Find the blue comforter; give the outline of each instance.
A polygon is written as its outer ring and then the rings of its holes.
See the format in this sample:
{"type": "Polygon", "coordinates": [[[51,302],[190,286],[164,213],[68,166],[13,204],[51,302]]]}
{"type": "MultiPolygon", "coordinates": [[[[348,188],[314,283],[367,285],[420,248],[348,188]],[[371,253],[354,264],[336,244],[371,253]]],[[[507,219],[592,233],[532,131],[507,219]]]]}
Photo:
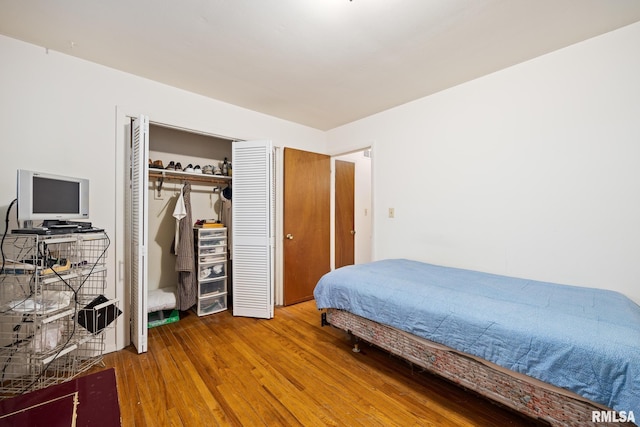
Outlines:
{"type": "Polygon", "coordinates": [[[640,307],[623,295],[612,291],[555,284],[438,266],[407,260],[385,260],[371,263],[340,268],[323,276],[314,290],[317,308],[338,308],[482,358],[501,366],[571,391],[616,410],[640,414],[640,307]]]}

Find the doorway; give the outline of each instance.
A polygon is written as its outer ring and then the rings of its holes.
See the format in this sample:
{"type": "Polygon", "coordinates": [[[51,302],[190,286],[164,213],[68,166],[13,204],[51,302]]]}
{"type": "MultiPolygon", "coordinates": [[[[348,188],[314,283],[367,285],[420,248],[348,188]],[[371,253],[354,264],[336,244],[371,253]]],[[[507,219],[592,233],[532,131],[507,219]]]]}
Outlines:
{"type": "Polygon", "coordinates": [[[355,202],[355,163],[353,162],[335,159],[335,269],[355,263],[355,220],[354,216],[355,202]]]}
{"type": "MultiPolygon", "coordinates": [[[[234,298],[234,315],[269,318],[273,316],[273,241],[272,210],[274,198],[272,148],[270,141],[233,141],[230,158],[236,157],[241,166],[235,170],[234,179],[237,183],[233,192],[235,202],[230,215],[236,217],[229,230],[225,229],[223,241],[226,247],[227,237],[233,242],[232,249],[242,267],[246,262],[253,266],[257,265],[256,257],[246,256],[260,251],[265,254],[263,258],[267,260],[258,272],[254,267],[250,274],[241,270],[233,276],[233,284],[230,288],[239,291],[234,298]],[[250,215],[239,215],[244,212],[242,206],[251,205],[250,213],[255,215],[255,202],[262,202],[266,207],[258,219],[262,227],[258,227],[250,215]],[[245,154],[247,149],[260,150],[261,160],[253,153],[245,154]],[[263,229],[264,235],[256,237],[255,232],[263,229]],[[258,181],[264,184],[261,189],[256,186],[258,181]],[[248,187],[251,191],[242,193],[248,187]]],[[[149,279],[149,198],[164,197],[160,190],[166,180],[177,180],[183,183],[205,183],[209,190],[206,194],[207,216],[212,216],[217,199],[210,194],[212,185],[223,184],[228,191],[225,198],[231,201],[231,176],[205,175],[203,171],[179,170],[175,161],[175,170],[152,172],[149,159],[149,118],[145,116],[134,118],[128,115],[130,123],[123,122],[123,128],[131,130],[126,148],[129,170],[125,179],[124,209],[125,247],[130,255],[123,262],[131,297],[128,308],[131,321],[130,340],[139,352],[145,352],[147,345],[147,323],[149,279]],[[149,178],[153,174],[160,182],[150,186],[149,178]]],[[[219,308],[228,309],[228,278],[231,268],[224,268],[232,262],[223,252],[222,268],[225,284],[216,297],[219,303],[224,296],[226,301],[219,308]]],[[[208,297],[197,280],[196,303],[201,296],[208,297]]],[[[194,262],[214,262],[209,260],[204,261],[194,253],[194,262]]],[[[204,218],[203,222],[215,222],[221,218],[204,218]]],[[[175,222],[166,222],[171,230],[175,231],[175,222]]],[[[190,276],[197,275],[198,268],[195,264],[190,276]]],[[[207,157],[200,160],[216,163],[207,157]]],[[[176,309],[180,291],[176,293],[176,309]]],[[[192,224],[187,224],[187,228],[192,231],[192,224]]],[[[156,124],[161,127],[171,127],[161,124],[156,124]]],[[[192,216],[191,221],[199,218],[192,216]]],[[[188,283],[188,290],[193,291],[188,283]]]]}
{"type": "Polygon", "coordinates": [[[372,192],[372,151],[370,147],[355,152],[334,156],[336,173],[334,182],[335,194],[334,225],[335,231],[334,240],[334,268],[340,268],[341,264],[349,265],[340,260],[337,246],[341,237],[348,239],[351,235],[351,230],[354,230],[353,239],[353,264],[367,263],[373,260],[372,192]],[[338,162],[347,162],[353,164],[354,169],[353,186],[353,208],[347,210],[353,210],[353,228],[347,229],[339,224],[340,211],[345,202],[339,202],[340,181],[338,162]],[[343,236],[337,236],[340,231],[343,236]],[[338,230],[343,227],[343,231],[338,230]]]}

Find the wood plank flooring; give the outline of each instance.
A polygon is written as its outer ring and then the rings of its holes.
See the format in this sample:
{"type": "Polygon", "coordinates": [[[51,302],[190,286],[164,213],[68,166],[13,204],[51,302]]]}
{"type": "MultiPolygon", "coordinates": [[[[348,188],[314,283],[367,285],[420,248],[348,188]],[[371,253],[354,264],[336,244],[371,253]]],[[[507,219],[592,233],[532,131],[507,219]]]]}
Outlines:
{"type": "Polygon", "coordinates": [[[266,320],[233,317],[229,311],[199,318],[189,311],[179,322],[149,329],[148,353],[138,355],[131,347],[104,356],[105,367],[115,367],[123,427],[158,426],[406,426],[532,426],[545,425],[521,416],[439,378],[420,371],[405,362],[371,346],[363,345],[361,353],[353,353],[347,334],[332,327],[321,327],[319,313],[313,301],[277,309],[274,319],[266,320]]]}

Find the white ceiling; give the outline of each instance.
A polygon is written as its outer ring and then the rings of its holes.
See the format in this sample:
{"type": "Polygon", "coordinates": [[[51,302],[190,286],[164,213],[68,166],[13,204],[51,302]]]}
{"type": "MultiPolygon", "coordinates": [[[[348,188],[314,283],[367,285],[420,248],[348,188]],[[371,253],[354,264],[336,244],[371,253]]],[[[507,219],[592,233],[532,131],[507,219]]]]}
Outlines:
{"type": "Polygon", "coordinates": [[[640,21],[640,0],[108,0],[0,0],[0,33],[21,40],[243,107],[323,130],[330,129],[629,24],[640,21]]]}

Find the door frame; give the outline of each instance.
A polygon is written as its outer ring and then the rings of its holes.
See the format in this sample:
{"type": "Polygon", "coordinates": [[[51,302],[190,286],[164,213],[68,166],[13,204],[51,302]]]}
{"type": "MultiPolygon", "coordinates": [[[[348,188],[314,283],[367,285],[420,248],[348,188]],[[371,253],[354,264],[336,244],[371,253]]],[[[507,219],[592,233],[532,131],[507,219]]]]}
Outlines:
{"type": "MultiPolygon", "coordinates": [[[[335,270],[335,175],[335,160],[342,160],[341,157],[358,153],[370,152],[371,171],[370,172],[370,192],[371,202],[368,214],[370,218],[370,225],[368,230],[362,230],[357,218],[357,206],[356,209],[356,215],[355,222],[356,238],[361,237],[367,233],[371,235],[370,244],[370,257],[369,261],[374,261],[375,247],[374,249],[375,241],[374,234],[375,208],[374,192],[375,186],[374,172],[375,166],[375,157],[374,152],[375,142],[372,141],[371,145],[349,150],[345,152],[339,152],[335,154],[331,154],[331,218],[331,269],[335,270]]],[[[358,262],[359,247],[356,242],[355,247],[355,258],[357,264],[358,262]]],[[[355,189],[355,204],[358,205],[358,198],[357,189],[355,189]]],[[[356,164],[356,182],[357,180],[358,171],[356,164]]]]}

